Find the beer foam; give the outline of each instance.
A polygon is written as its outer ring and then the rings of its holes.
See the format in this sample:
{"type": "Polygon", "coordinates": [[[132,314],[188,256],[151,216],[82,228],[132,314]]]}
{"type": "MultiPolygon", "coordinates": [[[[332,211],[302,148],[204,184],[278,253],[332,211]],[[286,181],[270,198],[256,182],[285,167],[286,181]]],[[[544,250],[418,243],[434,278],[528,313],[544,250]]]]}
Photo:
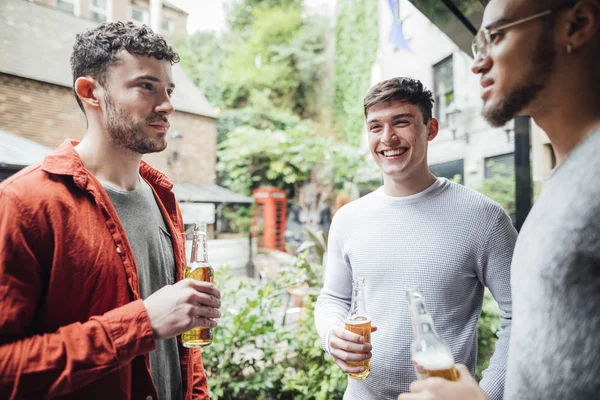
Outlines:
{"type": "Polygon", "coordinates": [[[432,351],[430,352],[419,352],[414,354],[412,358],[413,361],[423,368],[427,370],[440,370],[452,368],[454,364],[453,356],[443,351],[432,351]]]}
{"type": "Polygon", "coordinates": [[[364,316],[358,316],[353,318],[357,318],[355,319],[346,319],[345,323],[351,325],[360,325],[368,323],[372,322],[371,321],[370,317],[364,316]]]}

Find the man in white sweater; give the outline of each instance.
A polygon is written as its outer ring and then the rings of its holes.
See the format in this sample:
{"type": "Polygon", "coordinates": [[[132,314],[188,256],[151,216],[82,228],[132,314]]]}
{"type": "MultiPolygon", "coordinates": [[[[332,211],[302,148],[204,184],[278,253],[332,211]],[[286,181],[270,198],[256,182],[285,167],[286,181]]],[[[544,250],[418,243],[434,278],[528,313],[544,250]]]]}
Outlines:
{"type": "Polygon", "coordinates": [[[427,167],[427,146],[438,134],[438,121],[432,117],[433,95],[418,81],[406,78],[394,78],[373,86],[365,96],[364,107],[370,150],[383,174],[383,187],[343,207],[336,213],[330,229],[327,264],[324,287],[316,305],[315,320],[325,350],[332,355],[337,365],[346,373],[359,373],[363,367],[349,367],[348,362],[371,358],[371,373],[364,381],[349,379],[344,399],[396,399],[399,393],[408,391],[410,382],[416,379],[411,361],[410,346],[413,336],[405,289],[417,285],[422,287],[438,331],[449,345],[455,360],[468,366],[470,373],[474,374],[477,355],[477,321],[481,310],[484,288],[488,287],[502,310],[501,329],[495,352],[480,385],[491,399],[502,399],[512,312],[509,267],[517,234],[509,218],[498,204],[472,190],[433,175],[427,167]],[[344,320],[350,307],[353,276],[366,277],[366,309],[377,331],[371,335],[371,344],[361,343],[361,337],[344,329],[344,320]]]}

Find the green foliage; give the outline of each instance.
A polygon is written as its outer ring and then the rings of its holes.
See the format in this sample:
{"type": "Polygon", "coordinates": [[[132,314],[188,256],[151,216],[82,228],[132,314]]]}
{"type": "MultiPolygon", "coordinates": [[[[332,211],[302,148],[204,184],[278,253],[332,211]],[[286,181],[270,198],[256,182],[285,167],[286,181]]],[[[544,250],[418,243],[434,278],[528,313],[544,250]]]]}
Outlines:
{"type": "Polygon", "coordinates": [[[235,232],[242,233],[250,233],[252,226],[252,216],[254,211],[252,206],[246,206],[239,205],[237,206],[228,206],[223,209],[223,216],[228,222],[231,227],[235,232]]]}
{"type": "MultiPolygon", "coordinates": [[[[341,399],[346,386],[347,378],[322,349],[319,336],[313,326],[313,298],[306,298],[306,313],[296,327],[281,326],[275,320],[281,296],[291,281],[289,275],[283,274],[280,278],[260,286],[254,283],[241,283],[233,290],[222,292],[222,317],[218,327],[213,330],[213,344],[203,349],[203,358],[212,398],[225,400],[288,399],[308,400],[313,399],[341,399]]],[[[225,273],[217,269],[216,282],[222,282],[232,279],[225,273]]]]}
{"type": "Polygon", "coordinates": [[[342,398],[347,385],[347,377],[333,361],[323,350],[321,346],[321,340],[314,327],[314,297],[308,296],[305,306],[307,312],[298,328],[293,330],[293,339],[290,343],[291,355],[287,361],[286,372],[282,380],[282,398],[298,400],[334,400],[342,398]]]}
{"type": "Polygon", "coordinates": [[[489,364],[489,360],[493,354],[495,349],[495,345],[497,338],[496,334],[500,329],[500,310],[491,293],[486,289],[484,296],[482,311],[477,325],[478,339],[478,357],[476,369],[476,376],[479,381],[481,378],[481,372],[487,368],[489,364]]]}
{"type": "Polygon", "coordinates": [[[306,124],[301,124],[285,130],[260,130],[248,127],[236,128],[219,146],[219,160],[218,169],[222,177],[223,184],[235,191],[249,195],[253,189],[262,185],[272,185],[286,190],[290,198],[294,197],[298,187],[311,179],[313,170],[318,169],[317,175],[320,179],[328,182],[335,187],[341,187],[345,181],[353,181],[360,171],[364,176],[365,156],[361,150],[342,144],[334,144],[333,138],[317,136],[312,127],[306,124]]]}
{"type": "Polygon", "coordinates": [[[365,94],[370,85],[371,73],[371,68],[376,56],[378,41],[378,23],[377,2],[372,0],[346,0],[337,2],[336,40],[335,59],[335,83],[333,103],[334,117],[339,130],[345,134],[349,143],[359,145],[364,123],[363,100],[365,94]]]}
{"type": "Polygon", "coordinates": [[[254,21],[254,15],[260,13],[264,10],[272,9],[276,7],[291,8],[299,8],[302,4],[301,0],[233,0],[228,3],[227,21],[229,26],[232,30],[243,31],[247,31],[251,29],[254,21]]]}
{"type": "Polygon", "coordinates": [[[177,44],[177,49],[181,56],[181,64],[189,78],[201,89],[203,93],[212,105],[218,107],[222,108],[224,93],[228,89],[223,86],[218,78],[220,76],[226,56],[225,48],[226,44],[219,35],[213,32],[198,32],[193,35],[181,38],[177,44]]]}
{"type": "Polygon", "coordinates": [[[510,166],[503,164],[499,164],[491,163],[490,166],[493,176],[484,180],[482,186],[478,190],[479,192],[492,199],[501,205],[506,213],[510,215],[515,212],[515,178],[514,169],[510,166]]]}

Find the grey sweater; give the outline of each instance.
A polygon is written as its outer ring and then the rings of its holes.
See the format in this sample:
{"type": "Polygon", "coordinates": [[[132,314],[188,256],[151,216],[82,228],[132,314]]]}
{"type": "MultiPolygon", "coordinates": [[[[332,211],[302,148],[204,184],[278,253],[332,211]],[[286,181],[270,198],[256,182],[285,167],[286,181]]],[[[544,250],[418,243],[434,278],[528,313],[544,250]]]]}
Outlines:
{"type": "Polygon", "coordinates": [[[332,327],[343,323],[350,305],[352,275],[366,278],[366,307],[373,324],[380,329],[372,334],[373,355],[370,376],[364,381],[349,380],[344,399],[395,399],[399,393],[408,391],[409,384],[416,379],[411,362],[410,347],[413,337],[405,289],[419,284],[423,289],[438,332],[449,344],[456,362],[465,363],[473,373],[476,365],[477,345],[476,325],[480,313],[485,285],[489,288],[503,311],[496,350],[480,385],[493,400],[502,399],[511,323],[510,263],[517,234],[510,221],[499,205],[474,191],[440,177],[432,186],[420,193],[406,197],[391,197],[384,194],[382,188],[345,206],[336,213],[330,231],[326,272],[324,287],[316,305],[315,321],[326,351],[328,335],[332,327]]]}
{"type": "Polygon", "coordinates": [[[547,181],[524,225],[517,243],[512,268],[512,281],[514,301],[514,321],[511,341],[505,398],[512,400],[600,399],[600,132],[600,128],[571,151],[547,181]]]}

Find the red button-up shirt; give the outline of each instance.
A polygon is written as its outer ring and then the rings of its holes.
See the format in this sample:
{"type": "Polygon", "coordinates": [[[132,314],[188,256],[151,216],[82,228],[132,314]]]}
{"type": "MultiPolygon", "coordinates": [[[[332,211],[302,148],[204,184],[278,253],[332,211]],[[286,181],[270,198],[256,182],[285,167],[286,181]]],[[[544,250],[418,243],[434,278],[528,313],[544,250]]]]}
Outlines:
{"type": "MultiPolygon", "coordinates": [[[[155,342],[147,313],[139,294],[137,271],[133,252],[116,212],[100,183],[84,166],[73,146],[76,142],[66,141],[40,164],[26,168],[0,184],[0,399],[34,399],[47,398],[120,400],[158,398],[150,373],[148,353],[154,350],[155,342]]],[[[171,233],[178,280],[182,278],[185,265],[184,237],[182,217],[172,191],[172,183],[162,174],[142,161],[140,174],[154,190],[156,200],[171,233]]],[[[209,399],[207,383],[199,350],[185,349],[178,340],[185,399],[209,399]]]]}

